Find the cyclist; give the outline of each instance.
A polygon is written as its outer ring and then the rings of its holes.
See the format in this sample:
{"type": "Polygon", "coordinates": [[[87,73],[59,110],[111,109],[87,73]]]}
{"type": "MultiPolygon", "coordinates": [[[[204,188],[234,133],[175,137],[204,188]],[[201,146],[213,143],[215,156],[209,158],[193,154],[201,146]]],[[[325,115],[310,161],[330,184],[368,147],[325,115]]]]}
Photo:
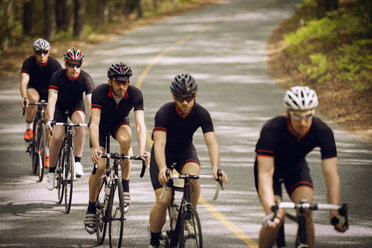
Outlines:
{"type": "MultiPolygon", "coordinates": [[[[256,145],[256,158],[254,167],[255,181],[256,188],[266,215],[271,214],[271,206],[274,205],[275,201],[282,198],[281,182],[284,182],[285,187],[292,201],[297,203],[304,199],[312,202],[314,194],[312,180],[310,176],[308,165],[305,158],[307,154],[316,147],[320,147],[323,173],[326,181],[327,188],[328,202],[332,204],[340,204],[340,180],[337,167],[337,152],[333,132],[321,119],[314,117],[315,109],[318,105],[318,99],[315,91],[307,87],[300,86],[296,86],[285,92],[284,103],[287,109],[286,114],[274,118],[266,122],[261,131],[259,140],[256,145]]],[[[284,211],[280,211],[277,216],[273,221],[268,223],[267,227],[262,227],[259,236],[259,247],[272,247],[276,239],[280,225],[282,225],[284,217],[284,211]]],[[[311,211],[306,214],[306,226],[307,240],[309,247],[314,247],[314,228],[311,211]]],[[[340,232],[346,231],[347,227],[338,224],[334,228],[340,232]]],[[[330,211],[330,218],[337,218],[337,211],[330,211]]]]}
{"type": "MultiPolygon", "coordinates": [[[[179,74],[173,80],[170,85],[173,101],[165,104],[157,111],[155,118],[155,125],[153,131],[153,145],[151,153],[150,174],[153,187],[155,192],[156,202],[150,213],[150,228],[151,234],[150,247],[158,247],[161,230],[166,220],[166,211],[170,200],[171,194],[170,190],[163,199],[159,199],[163,188],[161,187],[167,182],[166,171],[175,161],[177,165],[175,169],[181,174],[192,174],[199,175],[200,171],[200,163],[194,146],[192,141],[193,135],[198,128],[201,127],[209,153],[213,174],[216,179],[218,177],[217,172],[219,168],[219,149],[213,127],[212,120],[208,111],[196,102],[198,86],[194,78],[189,74],[179,74]]],[[[191,195],[191,202],[195,209],[200,195],[200,186],[199,179],[191,182],[192,186],[191,195]]],[[[226,174],[222,170],[222,181],[227,182],[228,178],[226,174]]]]}
{"type": "MultiPolygon", "coordinates": [[[[100,188],[101,178],[106,166],[104,159],[101,159],[101,152],[104,152],[106,145],[106,135],[111,134],[118,142],[120,146],[120,153],[133,155],[129,114],[132,109],[134,109],[134,118],[136,126],[137,139],[139,147],[139,154],[146,155],[141,157],[148,163],[150,159],[150,153],[146,151],[146,130],[144,118],[144,109],[142,92],[134,86],[130,85],[130,78],[132,75],[132,69],[123,63],[115,63],[110,66],[107,73],[108,79],[108,84],[100,84],[94,91],[92,97],[92,101],[91,120],[89,126],[89,132],[91,144],[91,158],[95,165],[89,179],[89,202],[84,224],[87,231],[91,234],[96,231],[95,220],[96,209],[95,202],[100,188]]],[[[124,202],[124,211],[127,212],[130,205],[130,196],[129,185],[131,160],[121,160],[122,179],[124,202]]]]}
{"type": "MultiPolygon", "coordinates": [[[[49,56],[50,45],[49,42],[43,39],[37,39],[33,44],[34,55],[29,57],[24,61],[22,66],[20,80],[21,106],[26,108],[26,129],[24,137],[24,141],[31,141],[33,137],[33,120],[36,113],[36,106],[28,106],[28,102],[37,102],[40,100],[48,101],[48,87],[52,74],[62,68],[59,62],[55,59],[49,56]],[[26,99],[26,105],[23,104],[26,99]]],[[[49,155],[46,156],[45,166],[49,166],[49,155]]]]}
{"type": "MultiPolygon", "coordinates": [[[[47,125],[54,133],[50,142],[50,166],[47,178],[47,189],[52,191],[55,187],[55,170],[59,152],[64,135],[64,127],[62,126],[51,127],[53,121],[60,122],[66,122],[65,113],[67,111],[72,122],[77,123],[85,123],[85,106],[83,98],[84,91],[86,95],[86,102],[90,110],[91,102],[91,95],[95,87],[93,80],[89,74],[81,69],[82,64],[84,60],[84,55],[79,49],[71,48],[64,53],[65,68],[53,74],[49,88],[48,120],[47,125]]],[[[75,169],[76,177],[80,177],[84,174],[81,159],[85,138],[85,131],[84,127],[77,127],[74,141],[75,169]]]]}

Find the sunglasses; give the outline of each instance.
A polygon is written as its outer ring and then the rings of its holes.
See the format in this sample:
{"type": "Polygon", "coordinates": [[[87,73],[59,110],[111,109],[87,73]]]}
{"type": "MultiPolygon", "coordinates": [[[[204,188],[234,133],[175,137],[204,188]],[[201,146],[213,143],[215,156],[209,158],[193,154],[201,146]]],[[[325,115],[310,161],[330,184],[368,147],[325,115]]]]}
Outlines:
{"type": "Polygon", "coordinates": [[[124,84],[129,84],[129,80],[124,81],[126,80],[119,80],[113,79],[113,83],[114,82],[117,84],[126,85],[124,84]]]}
{"type": "Polygon", "coordinates": [[[48,54],[49,51],[47,50],[42,50],[38,51],[34,51],[39,55],[46,54],[44,55],[48,54]]]}
{"type": "Polygon", "coordinates": [[[315,111],[314,109],[309,112],[302,113],[302,114],[297,112],[291,111],[289,111],[290,114],[294,119],[299,120],[303,119],[307,120],[311,118],[314,115],[315,111]]]}
{"type": "Polygon", "coordinates": [[[67,66],[71,68],[75,68],[73,67],[80,68],[82,65],[82,63],[75,64],[67,62],[66,61],[67,66]]]}
{"type": "Polygon", "coordinates": [[[175,95],[175,99],[180,102],[185,102],[183,101],[189,102],[193,100],[195,96],[194,94],[190,95],[182,96],[178,95],[175,95]]]}

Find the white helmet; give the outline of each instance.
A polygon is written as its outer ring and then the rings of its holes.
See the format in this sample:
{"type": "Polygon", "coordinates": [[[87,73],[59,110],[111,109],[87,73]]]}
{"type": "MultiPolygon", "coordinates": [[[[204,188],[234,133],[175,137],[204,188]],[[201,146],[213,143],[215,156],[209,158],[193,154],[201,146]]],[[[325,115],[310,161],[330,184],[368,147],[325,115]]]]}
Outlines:
{"type": "Polygon", "coordinates": [[[316,108],[318,105],[318,98],[315,91],[306,86],[295,86],[288,90],[287,90],[283,100],[284,100],[284,104],[288,109],[299,110],[306,110],[316,108]]]}
{"type": "Polygon", "coordinates": [[[40,38],[41,39],[37,39],[33,44],[33,49],[36,51],[48,51],[50,50],[50,46],[49,42],[45,40],[40,38]]]}

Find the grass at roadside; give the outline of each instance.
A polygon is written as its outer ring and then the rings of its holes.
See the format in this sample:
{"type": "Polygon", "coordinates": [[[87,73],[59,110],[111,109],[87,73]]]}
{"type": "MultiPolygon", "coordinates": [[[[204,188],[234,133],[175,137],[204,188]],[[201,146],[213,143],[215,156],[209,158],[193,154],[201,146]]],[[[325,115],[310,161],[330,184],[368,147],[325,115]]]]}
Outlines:
{"type": "Polygon", "coordinates": [[[339,5],[336,11],[328,12],[320,19],[315,0],[306,0],[299,7],[295,14],[280,25],[271,38],[268,48],[270,60],[269,64],[281,85],[286,88],[295,85],[307,85],[316,90],[320,100],[320,110],[331,119],[345,126],[355,133],[360,134],[363,139],[372,143],[372,46],[372,20],[368,20],[368,16],[363,15],[362,10],[353,5],[354,1],[339,5]]]}

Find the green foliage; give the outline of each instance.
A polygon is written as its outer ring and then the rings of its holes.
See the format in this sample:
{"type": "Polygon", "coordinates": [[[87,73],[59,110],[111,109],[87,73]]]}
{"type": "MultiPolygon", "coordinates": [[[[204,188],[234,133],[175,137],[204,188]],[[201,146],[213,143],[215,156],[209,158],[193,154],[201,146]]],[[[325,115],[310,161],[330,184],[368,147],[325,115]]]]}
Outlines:
{"type": "Polygon", "coordinates": [[[320,53],[314,53],[316,54],[312,54],[309,56],[311,64],[305,65],[303,64],[299,65],[299,69],[305,73],[309,78],[313,80],[318,79],[320,83],[324,81],[327,77],[328,79],[330,75],[326,74],[325,73],[327,69],[328,65],[327,58],[326,56],[320,53]]]}
{"type": "Polygon", "coordinates": [[[338,58],[336,62],[338,73],[338,77],[342,80],[349,82],[352,87],[356,89],[362,89],[369,86],[372,86],[371,78],[372,72],[372,40],[359,40],[349,44],[345,44],[338,48],[339,54],[338,58]]]}
{"type": "Polygon", "coordinates": [[[311,18],[307,15],[303,25],[294,32],[284,35],[284,40],[286,47],[285,52],[295,60],[299,70],[305,74],[308,79],[321,83],[326,82],[331,82],[336,79],[346,83],[358,90],[372,87],[372,40],[367,38],[370,34],[372,23],[368,22],[366,26],[366,15],[359,15],[355,10],[360,8],[340,8],[336,11],[327,12],[325,17],[318,19],[314,5],[315,0],[306,0],[301,4],[302,12],[305,7],[308,14],[312,7],[313,18],[311,18]]]}

